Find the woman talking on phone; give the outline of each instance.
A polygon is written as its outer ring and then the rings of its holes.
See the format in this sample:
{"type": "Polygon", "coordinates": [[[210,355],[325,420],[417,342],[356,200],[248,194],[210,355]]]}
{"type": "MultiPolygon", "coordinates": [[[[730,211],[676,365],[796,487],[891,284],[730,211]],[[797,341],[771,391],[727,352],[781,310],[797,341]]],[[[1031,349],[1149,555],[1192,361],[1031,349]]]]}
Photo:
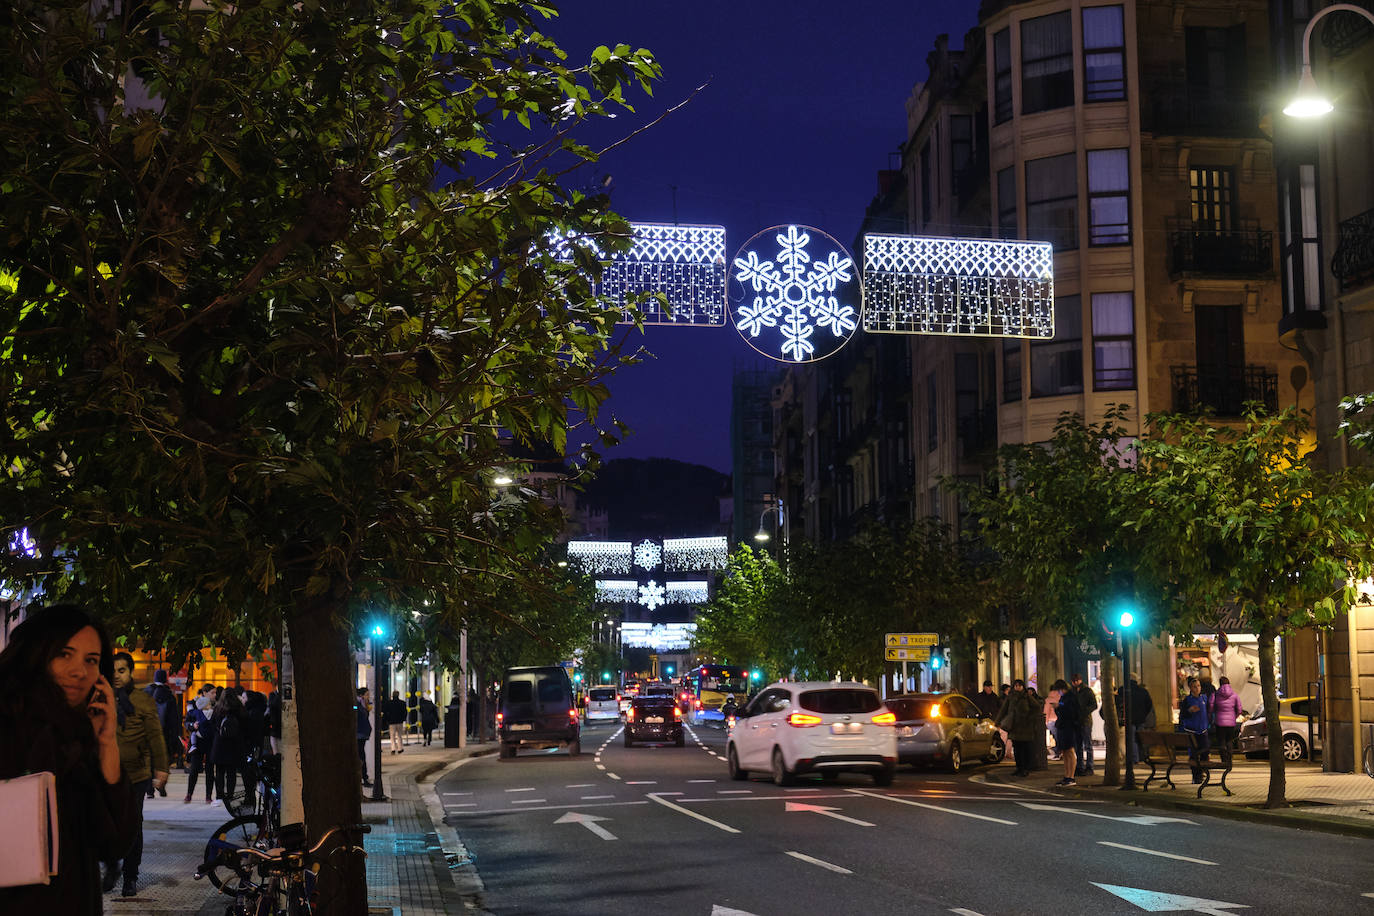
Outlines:
{"type": "Polygon", "coordinates": [[[0,913],[95,915],[102,913],[100,861],[121,855],[130,838],[129,786],[122,772],[117,743],[110,640],[101,624],[76,605],[56,605],[29,609],[26,619],[11,632],[8,644],[0,656],[0,733],[10,737],[0,745],[0,779],[49,770],[55,774],[58,812],[59,871],[49,884],[0,888],[0,913]]]}

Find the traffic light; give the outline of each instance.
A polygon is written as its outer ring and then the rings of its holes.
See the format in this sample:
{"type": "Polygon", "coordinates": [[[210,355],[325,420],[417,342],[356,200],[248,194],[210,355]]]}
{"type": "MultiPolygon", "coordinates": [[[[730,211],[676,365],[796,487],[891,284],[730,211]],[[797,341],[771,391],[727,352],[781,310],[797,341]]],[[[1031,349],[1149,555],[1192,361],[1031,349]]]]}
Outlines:
{"type": "Polygon", "coordinates": [[[387,634],[387,628],[384,621],[379,620],[375,620],[372,624],[369,630],[369,635],[375,638],[384,638],[387,634]]]}
{"type": "Polygon", "coordinates": [[[933,671],[937,671],[942,667],[943,659],[941,655],[937,654],[932,654],[930,660],[930,666],[933,671]]]}
{"type": "Polygon", "coordinates": [[[573,679],[575,683],[579,684],[582,682],[583,676],[582,672],[578,671],[580,672],[575,673],[573,679]]]}
{"type": "Polygon", "coordinates": [[[753,669],[751,672],[751,680],[755,682],[761,681],[762,673],[759,669],[753,669]]]}
{"type": "Polygon", "coordinates": [[[665,667],[666,674],[671,677],[674,672],[674,666],[669,665],[665,667]]]}
{"type": "Polygon", "coordinates": [[[611,679],[611,675],[609,671],[603,671],[602,676],[602,682],[609,682],[611,679]]]}

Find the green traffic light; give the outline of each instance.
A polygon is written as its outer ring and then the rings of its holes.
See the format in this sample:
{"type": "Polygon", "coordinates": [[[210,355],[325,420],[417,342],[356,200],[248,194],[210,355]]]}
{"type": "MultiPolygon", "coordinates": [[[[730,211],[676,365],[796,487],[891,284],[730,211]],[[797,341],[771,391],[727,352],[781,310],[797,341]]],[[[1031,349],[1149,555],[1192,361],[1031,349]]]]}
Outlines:
{"type": "Polygon", "coordinates": [[[761,672],[755,668],[751,673],[751,680],[757,681],[761,679],[761,672]]]}
{"type": "Polygon", "coordinates": [[[933,655],[930,662],[932,670],[938,670],[941,666],[942,662],[942,658],[937,655],[933,655]]]}
{"type": "Polygon", "coordinates": [[[1119,620],[1122,628],[1129,628],[1133,626],[1134,622],[1134,615],[1129,611],[1122,611],[1119,620]]]}
{"type": "Polygon", "coordinates": [[[611,677],[610,673],[606,671],[603,671],[602,678],[604,682],[608,682],[611,677]]]}
{"type": "Polygon", "coordinates": [[[377,623],[372,626],[371,635],[375,637],[382,637],[386,635],[386,630],[383,624],[377,623]]]}

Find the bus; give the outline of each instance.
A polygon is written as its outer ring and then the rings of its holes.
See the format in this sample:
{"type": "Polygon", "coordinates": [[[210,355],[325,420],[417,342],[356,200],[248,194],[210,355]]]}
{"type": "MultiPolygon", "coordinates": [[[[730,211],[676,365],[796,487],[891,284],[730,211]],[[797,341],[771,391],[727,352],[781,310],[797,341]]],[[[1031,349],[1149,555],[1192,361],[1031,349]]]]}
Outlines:
{"type": "Polygon", "coordinates": [[[695,724],[705,721],[724,722],[721,708],[729,694],[734,696],[737,706],[742,707],[749,696],[749,669],[743,665],[699,665],[686,673],[684,690],[690,694],[689,721],[695,724]]]}

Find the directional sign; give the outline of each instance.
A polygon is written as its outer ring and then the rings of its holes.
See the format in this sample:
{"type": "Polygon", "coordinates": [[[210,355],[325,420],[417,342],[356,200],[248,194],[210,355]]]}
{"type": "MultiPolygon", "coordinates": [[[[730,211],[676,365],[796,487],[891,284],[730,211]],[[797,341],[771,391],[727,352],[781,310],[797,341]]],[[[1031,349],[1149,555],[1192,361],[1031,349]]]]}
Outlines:
{"type": "Polygon", "coordinates": [[[885,647],[885,661],[927,662],[931,656],[931,649],[926,647],[918,648],[903,648],[885,647]]]}
{"type": "Polygon", "coordinates": [[[1096,886],[1125,900],[1148,912],[1193,912],[1207,914],[1211,916],[1234,916],[1232,910],[1250,908],[1247,905],[1127,887],[1091,882],[1096,886]]]}
{"type": "Polygon", "coordinates": [[[869,827],[876,826],[871,823],[836,813],[838,809],[830,807],[792,802],[788,801],[785,807],[786,812],[802,812],[815,813],[860,826],[869,827]]]}
{"type": "Polygon", "coordinates": [[[939,635],[935,633],[889,633],[885,635],[884,647],[933,647],[939,644],[939,635]]]}
{"type": "Polygon", "coordinates": [[[604,840],[615,840],[618,838],[595,822],[609,819],[600,816],[573,811],[569,811],[557,820],[554,824],[573,823],[579,823],[604,840]]]}

